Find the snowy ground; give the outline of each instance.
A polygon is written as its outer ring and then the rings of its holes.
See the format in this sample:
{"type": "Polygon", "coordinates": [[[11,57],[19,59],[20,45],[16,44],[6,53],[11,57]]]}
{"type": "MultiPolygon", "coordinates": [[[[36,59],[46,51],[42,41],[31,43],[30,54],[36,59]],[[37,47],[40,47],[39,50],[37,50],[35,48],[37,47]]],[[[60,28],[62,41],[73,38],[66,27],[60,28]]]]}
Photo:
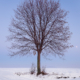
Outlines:
{"type": "Polygon", "coordinates": [[[42,75],[36,76],[36,74],[31,75],[29,72],[30,72],[30,69],[28,68],[0,68],[0,80],[80,80],[80,69],[76,68],[48,68],[47,67],[46,72],[50,74],[43,76],[42,75]]]}

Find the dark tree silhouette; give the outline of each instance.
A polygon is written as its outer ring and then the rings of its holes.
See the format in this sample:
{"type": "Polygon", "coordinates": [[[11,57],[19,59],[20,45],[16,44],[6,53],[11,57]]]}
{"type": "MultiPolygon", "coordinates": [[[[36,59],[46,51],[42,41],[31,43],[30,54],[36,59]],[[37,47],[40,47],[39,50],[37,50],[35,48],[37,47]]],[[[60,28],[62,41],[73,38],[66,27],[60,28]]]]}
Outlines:
{"type": "Polygon", "coordinates": [[[11,27],[10,26],[9,30],[11,33],[8,37],[9,40],[12,40],[13,43],[12,44],[11,49],[15,50],[11,53],[11,56],[18,55],[18,54],[24,56],[22,55],[27,55],[31,50],[37,52],[37,74],[40,74],[41,73],[40,64],[40,57],[41,53],[46,55],[51,54],[62,56],[64,55],[64,51],[68,48],[72,46],[68,43],[69,38],[70,40],[71,33],[68,26],[66,26],[66,22],[67,23],[65,19],[67,14],[67,12],[61,9],[60,6],[59,2],[52,0],[28,0],[30,1],[25,0],[25,2],[23,4],[19,5],[15,11],[15,16],[12,20],[11,27]],[[45,53],[42,52],[46,51],[45,52],[45,53]]]}

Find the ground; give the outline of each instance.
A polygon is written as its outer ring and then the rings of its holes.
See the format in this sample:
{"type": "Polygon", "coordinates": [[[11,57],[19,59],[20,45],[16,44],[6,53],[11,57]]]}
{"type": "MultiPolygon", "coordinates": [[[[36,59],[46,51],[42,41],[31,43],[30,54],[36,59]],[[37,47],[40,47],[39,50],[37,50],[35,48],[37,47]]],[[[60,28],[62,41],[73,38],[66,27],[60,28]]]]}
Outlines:
{"type": "Polygon", "coordinates": [[[0,68],[0,80],[80,80],[80,69],[78,68],[46,68],[46,73],[47,71],[48,75],[43,75],[45,76],[42,75],[36,76],[36,73],[32,75],[30,73],[30,68],[0,68]]]}

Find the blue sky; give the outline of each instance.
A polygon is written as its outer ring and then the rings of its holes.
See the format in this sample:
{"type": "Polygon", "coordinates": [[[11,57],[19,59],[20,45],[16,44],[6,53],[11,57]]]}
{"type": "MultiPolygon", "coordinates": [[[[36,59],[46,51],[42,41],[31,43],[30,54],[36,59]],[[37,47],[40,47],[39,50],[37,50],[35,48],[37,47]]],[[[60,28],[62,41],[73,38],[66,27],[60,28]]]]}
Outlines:
{"type": "MultiPolygon", "coordinates": [[[[60,67],[61,68],[80,68],[80,0],[59,0],[60,2],[61,8],[67,11],[69,11],[68,15],[67,15],[66,19],[70,28],[70,31],[73,33],[69,42],[74,45],[74,47],[67,50],[67,52],[63,53],[66,55],[62,58],[57,57],[59,56],[53,57],[55,56],[48,56],[46,57],[51,59],[52,60],[48,60],[42,56],[41,57],[41,66],[58,68],[60,67]]],[[[8,56],[9,51],[7,47],[8,46],[12,43],[6,42],[6,36],[10,35],[9,34],[8,28],[11,27],[8,25],[10,25],[12,17],[14,17],[14,12],[13,10],[17,8],[17,6],[23,2],[25,0],[0,0],[0,66],[1,68],[16,67],[30,67],[33,62],[36,66],[37,60],[37,56],[35,55],[36,56],[32,55],[27,55],[23,57],[21,56],[16,56],[12,57],[8,56]]]]}

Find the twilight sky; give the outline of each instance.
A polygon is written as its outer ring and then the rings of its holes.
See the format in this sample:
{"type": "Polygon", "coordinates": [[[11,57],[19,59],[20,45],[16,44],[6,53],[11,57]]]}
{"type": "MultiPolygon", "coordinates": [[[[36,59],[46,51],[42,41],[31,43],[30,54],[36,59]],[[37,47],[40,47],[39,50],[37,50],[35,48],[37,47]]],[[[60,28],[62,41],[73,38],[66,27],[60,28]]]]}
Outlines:
{"type": "MultiPolygon", "coordinates": [[[[47,56],[47,58],[52,59],[50,60],[46,59],[45,57],[41,56],[41,67],[47,67],[62,68],[80,68],[80,0],[59,0],[60,2],[61,8],[67,11],[69,11],[68,15],[67,15],[66,19],[70,28],[70,31],[73,33],[69,42],[74,46],[74,47],[67,50],[68,51],[63,54],[65,54],[64,57],[60,58],[57,55],[56,57],[51,55],[47,56]]],[[[0,0],[0,66],[1,68],[16,67],[14,68],[19,67],[30,67],[33,62],[36,66],[37,60],[37,55],[33,56],[34,55],[28,55],[21,57],[23,56],[17,56],[19,55],[12,57],[11,57],[7,54],[9,54],[9,51],[7,47],[9,47],[10,43],[11,44],[10,42],[6,42],[6,36],[10,35],[9,34],[8,28],[11,27],[8,25],[10,25],[12,17],[14,17],[14,12],[13,10],[17,8],[17,6],[23,2],[25,0],[0,0]]]]}

